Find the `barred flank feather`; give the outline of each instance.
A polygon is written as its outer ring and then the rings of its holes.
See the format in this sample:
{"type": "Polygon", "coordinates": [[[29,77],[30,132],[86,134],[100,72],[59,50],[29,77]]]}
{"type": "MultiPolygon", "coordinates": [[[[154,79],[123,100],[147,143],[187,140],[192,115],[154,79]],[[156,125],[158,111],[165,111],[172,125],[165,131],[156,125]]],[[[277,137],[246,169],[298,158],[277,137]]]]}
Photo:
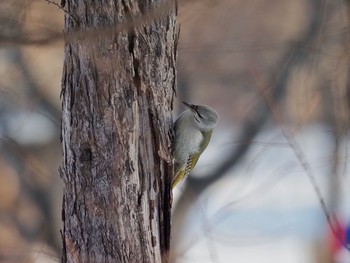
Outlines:
{"type": "Polygon", "coordinates": [[[202,134],[204,139],[201,144],[200,147],[201,150],[199,152],[192,155],[187,159],[187,163],[184,165],[179,164],[175,164],[175,175],[174,179],[172,183],[172,189],[174,189],[177,184],[188,176],[195,166],[200,156],[206,148],[209,143],[213,131],[212,130],[210,131],[202,134]],[[179,171],[176,170],[179,169],[179,171]]]}
{"type": "Polygon", "coordinates": [[[193,160],[192,156],[189,156],[189,157],[186,164],[184,176],[184,179],[188,176],[192,169],[192,158],[193,160]]]}

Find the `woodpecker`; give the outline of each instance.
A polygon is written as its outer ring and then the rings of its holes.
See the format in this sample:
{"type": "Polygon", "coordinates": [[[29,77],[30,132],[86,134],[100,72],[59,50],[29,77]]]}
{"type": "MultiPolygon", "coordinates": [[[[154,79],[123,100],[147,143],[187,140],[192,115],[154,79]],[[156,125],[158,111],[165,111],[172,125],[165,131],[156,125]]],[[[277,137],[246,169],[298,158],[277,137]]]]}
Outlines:
{"type": "Polygon", "coordinates": [[[219,116],[215,110],[207,106],[199,105],[193,105],[186,102],[182,103],[188,108],[181,113],[175,122],[174,128],[175,132],[173,147],[174,147],[175,169],[175,176],[172,182],[172,188],[173,190],[178,183],[186,178],[195,166],[199,158],[208,145],[210,141],[213,131],[219,120],[219,116]]]}

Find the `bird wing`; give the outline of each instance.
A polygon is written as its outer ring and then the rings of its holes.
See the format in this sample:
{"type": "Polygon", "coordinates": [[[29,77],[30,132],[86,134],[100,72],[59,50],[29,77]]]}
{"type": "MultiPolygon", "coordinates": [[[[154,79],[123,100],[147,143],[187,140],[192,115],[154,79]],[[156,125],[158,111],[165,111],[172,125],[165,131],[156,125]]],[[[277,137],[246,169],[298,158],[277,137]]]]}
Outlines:
{"type": "Polygon", "coordinates": [[[207,135],[205,140],[203,140],[200,146],[200,149],[202,149],[202,151],[192,155],[188,158],[185,166],[176,174],[172,183],[172,189],[176,188],[175,187],[181,180],[186,178],[193,169],[198,161],[199,158],[208,145],[212,134],[212,131],[210,131],[207,135]]]}
{"type": "MultiPolygon", "coordinates": [[[[177,184],[183,179],[187,177],[193,168],[194,167],[193,162],[193,156],[189,156],[189,158],[188,158],[185,166],[176,174],[174,179],[172,183],[172,189],[174,189],[177,184]]],[[[198,158],[197,159],[198,161],[198,158]]]]}

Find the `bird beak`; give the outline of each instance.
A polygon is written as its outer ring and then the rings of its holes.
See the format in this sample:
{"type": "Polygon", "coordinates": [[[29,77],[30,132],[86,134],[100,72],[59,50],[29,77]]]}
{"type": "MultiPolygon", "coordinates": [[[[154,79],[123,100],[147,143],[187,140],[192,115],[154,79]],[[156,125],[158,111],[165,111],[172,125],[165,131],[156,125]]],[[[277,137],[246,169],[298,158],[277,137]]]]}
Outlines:
{"type": "Polygon", "coordinates": [[[182,103],[191,110],[191,111],[196,112],[195,107],[196,106],[183,101],[182,103]]]}
{"type": "Polygon", "coordinates": [[[198,121],[197,117],[202,118],[202,117],[197,110],[198,106],[196,105],[190,104],[186,102],[183,101],[182,103],[187,107],[190,109],[194,116],[197,121],[198,121]]]}

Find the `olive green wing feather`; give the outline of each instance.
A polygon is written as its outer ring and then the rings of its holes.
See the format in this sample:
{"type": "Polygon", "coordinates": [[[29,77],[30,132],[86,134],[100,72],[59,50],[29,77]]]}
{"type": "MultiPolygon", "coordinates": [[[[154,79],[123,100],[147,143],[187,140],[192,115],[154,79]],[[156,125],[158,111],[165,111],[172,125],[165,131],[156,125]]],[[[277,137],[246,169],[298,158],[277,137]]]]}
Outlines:
{"type": "Polygon", "coordinates": [[[210,141],[212,134],[213,130],[203,133],[203,140],[199,147],[200,151],[194,154],[188,158],[186,165],[181,168],[175,175],[174,179],[172,183],[172,189],[174,189],[177,184],[181,181],[186,178],[193,169],[197,163],[199,159],[199,158],[203,152],[207,147],[210,141]]]}

